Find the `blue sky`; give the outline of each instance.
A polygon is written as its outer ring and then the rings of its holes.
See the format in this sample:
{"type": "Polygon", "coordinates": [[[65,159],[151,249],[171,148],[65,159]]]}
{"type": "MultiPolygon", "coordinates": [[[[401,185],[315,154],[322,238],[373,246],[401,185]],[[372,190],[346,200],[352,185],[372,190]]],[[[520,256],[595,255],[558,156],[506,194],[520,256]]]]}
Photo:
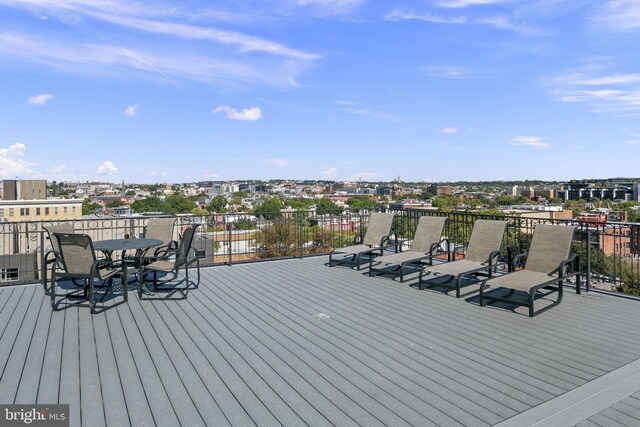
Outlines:
{"type": "Polygon", "coordinates": [[[142,1],[132,0],[0,0],[0,178],[45,178],[49,180],[89,180],[147,182],[288,178],[292,179],[389,180],[398,176],[405,181],[532,179],[558,180],[640,175],[640,1],[634,0],[223,0],[142,1]]]}

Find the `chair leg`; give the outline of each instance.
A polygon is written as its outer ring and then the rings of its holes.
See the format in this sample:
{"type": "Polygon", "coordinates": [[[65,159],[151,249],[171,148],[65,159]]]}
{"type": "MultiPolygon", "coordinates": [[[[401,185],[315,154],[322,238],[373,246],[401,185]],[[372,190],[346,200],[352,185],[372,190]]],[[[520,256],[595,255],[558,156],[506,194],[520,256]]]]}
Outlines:
{"type": "Polygon", "coordinates": [[[534,317],[534,302],[535,290],[531,290],[529,293],[528,299],[529,307],[528,305],[529,311],[529,317],[534,317]]]}
{"type": "Polygon", "coordinates": [[[486,305],[484,299],[484,291],[486,284],[487,281],[485,280],[480,284],[479,295],[479,304],[482,308],[483,307],[486,305]]]}

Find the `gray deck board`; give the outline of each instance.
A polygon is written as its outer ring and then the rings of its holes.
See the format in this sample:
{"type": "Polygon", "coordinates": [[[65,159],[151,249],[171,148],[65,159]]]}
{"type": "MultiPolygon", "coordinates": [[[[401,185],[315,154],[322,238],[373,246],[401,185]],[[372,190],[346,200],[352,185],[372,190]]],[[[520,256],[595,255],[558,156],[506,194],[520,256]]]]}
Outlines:
{"type": "MultiPolygon", "coordinates": [[[[290,425],[398,425],[492,425],[527,410],[640,358],[640,302],[618,298],[587,299],[568,292],[561,305],[535,318],[528,318],[522,309],[480,308],[474,295],[458,299],[435,290],[420,291],[412,286],[413,278],[402,284],[383,276],[374,278],[345,267],[325,267],[326,257],[202,268],[202,285],[182,301],[139,301],[132,292],[129,303],[96,315],[75,307],[53,313],[40,285],[0,288],[0,403],[70,403],[71,425],[95,426],[290,425]]],[[[616,403],[578,424],[582,427],[640,425],[640,391],[616,403]]]]}
{"type": "Polygon", "coordinates": [[[0,401],[4,401],[11,402],[15,400],[15,396],[20,380],[24,365],[31,343],[40,310],[41,296],[36,294],[33,290],[28,290],[22,295],[22,299],[29,300],[21,302],[20,306],[27,308],[23,315],[21,310],[16,310],[13,314],[5,332],[0,340],[0,367],[2,371],[0,382],[0,401]],[[12,325],[11,322],[19,322],[16,335],[11,334],[12,325]]]}
{"type": "Polygon", "coordinates": [[[100,377],[100,383],[104,408],[104,413],[106,425],[112,425],[125,426],[130,425],[130,420],[116,360],[107,324],[107,317],[102,315],[92,317],[93,325],[93,336],[95,343],[95,349],[100,377]]]}
{"type": "Polygon", "coordinates": [[[22,372],[15,398],[15,404],[32,404],[37,402],[39,384],[42,373],[43,364],[49,331],[49,326],[52,316],[49,299],[42,295],[40,310],[35,328],[31,337],[31,342],[27,357],[22,368],[22,372]]]}
{"type": "Polygon", "coordinates": [[[637,392],[603,410],[584,421],[577,424],[580,427],[586,427],[593,423],[605,426],[615,426],[634,427],[640,425],[640,392],[637,392]]]}

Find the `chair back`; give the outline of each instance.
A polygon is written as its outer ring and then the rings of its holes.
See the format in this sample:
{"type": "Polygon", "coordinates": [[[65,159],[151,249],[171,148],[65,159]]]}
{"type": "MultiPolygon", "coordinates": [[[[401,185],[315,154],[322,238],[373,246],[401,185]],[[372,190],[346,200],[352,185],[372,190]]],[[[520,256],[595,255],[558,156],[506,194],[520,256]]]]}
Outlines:
{"type": "Polygon", "coordinates": [[[491,253],[501,248],[501,245],[507,225],[507,221],[489,220],[485,220],[479,219],[475,221],[466,252],[465,259],[476,262],[487,262],[491,253]]]}
{"type": "Polygon", "coordinates": [[[60,255],[65,266],[67,273],[77,275],[89,275],[91,272],[91,268],[96,259],[91,238],[90,236],[83,234],[54,233],[54,236],[57,240],[60,250],[60,255]]]}
{"type": "Polygon", "coordinates": [[[538,224],[535,228],[527,258],[525,269],[538,272],[551,273],[558,268],[560,263],[568,258],[571,250],[571,245],[576,227],[572,226],[542,224],[538,224]]]}
{"type": "Polygon", "coordinates": [[[73,225],[69,223],[63,223],[55,225],[47,225],[42,227],[47,233],[51,246],[56,253],[60,253],[59,245],[57,239],[52,236],[56,233],[73,234],[74,230],[73,225]]]}
{"type": "Polygon", "coordinates": [[[394,215],[393,213],[389,214],[383,213],[371,213],[367,229],[363,240],[363,244],[373,246],[379,246],[383,237],[390,235],[394,215]]]}
{"type": "Polygon", "coordinates": [[[439,243],[442,235],[447,218],[445,217],[422,216],[419,220],[418,223],[411,248],[411,251],[424,253],[428,253],[430,249],[435,243],[439,243]]]}
{"type": "Polygon", "coordinates": [[[176,222],[176,218],[154,218],[149,220],[145,228],[144,237],[148,239],[155,239],[163,241],[162,245],[165,245],[169,243],[173,240],[174,228],[176,222]]]}
{"type": "MultiPolygon", "coordinates": [[[[185,229],[184,231],[178,247],[178,251],[186,256],[187,256],[191,248],[195,233],[196,230],[199,224],[194,224],[185,229]]],[[[187,260],[182,257],[176,257],[176,266],[182,265],[187,260]]]]}

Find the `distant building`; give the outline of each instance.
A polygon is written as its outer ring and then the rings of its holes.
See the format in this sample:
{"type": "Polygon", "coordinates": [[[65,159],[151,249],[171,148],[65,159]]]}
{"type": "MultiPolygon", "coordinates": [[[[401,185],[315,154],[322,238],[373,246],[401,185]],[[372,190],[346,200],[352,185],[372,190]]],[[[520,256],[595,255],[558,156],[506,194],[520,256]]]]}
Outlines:
{"type": "Polygon", "coordinates": [[[4,200],[0,201],[0,221],[6,221],[10,222],[23,221],[64,220],[79,219],[82,215],[82,200],[78,199],[66,199],[50,200],[4,200]]]}
{"type": "Polygon", "coordinates": [[[590,202],[595,198],[602,200],[608,199],[614,201],[625,201],[638,200],[634,198],[638,196],[638,183],[620,181],[620,182],[609,183],[607,186],[596,185],[595,183],[583,182],[573,182],[565,185],[564,190],[559,193],[565,202],[569,200],[583,200],[590,202]]]}
{"type": "Polygon", "coordinates": [[[0,182],[1,192],[0,199],[5,200],[43,200],[47,198],[47,180],[4,180],[0,182]]]}
{"type": "Polygon", "coordinates": [[[433,184],[428,187],[428,191],[432,194],[437,196],[446,195],[453,195],[454,191],[453,187],[441,185],[433,184]]]}

